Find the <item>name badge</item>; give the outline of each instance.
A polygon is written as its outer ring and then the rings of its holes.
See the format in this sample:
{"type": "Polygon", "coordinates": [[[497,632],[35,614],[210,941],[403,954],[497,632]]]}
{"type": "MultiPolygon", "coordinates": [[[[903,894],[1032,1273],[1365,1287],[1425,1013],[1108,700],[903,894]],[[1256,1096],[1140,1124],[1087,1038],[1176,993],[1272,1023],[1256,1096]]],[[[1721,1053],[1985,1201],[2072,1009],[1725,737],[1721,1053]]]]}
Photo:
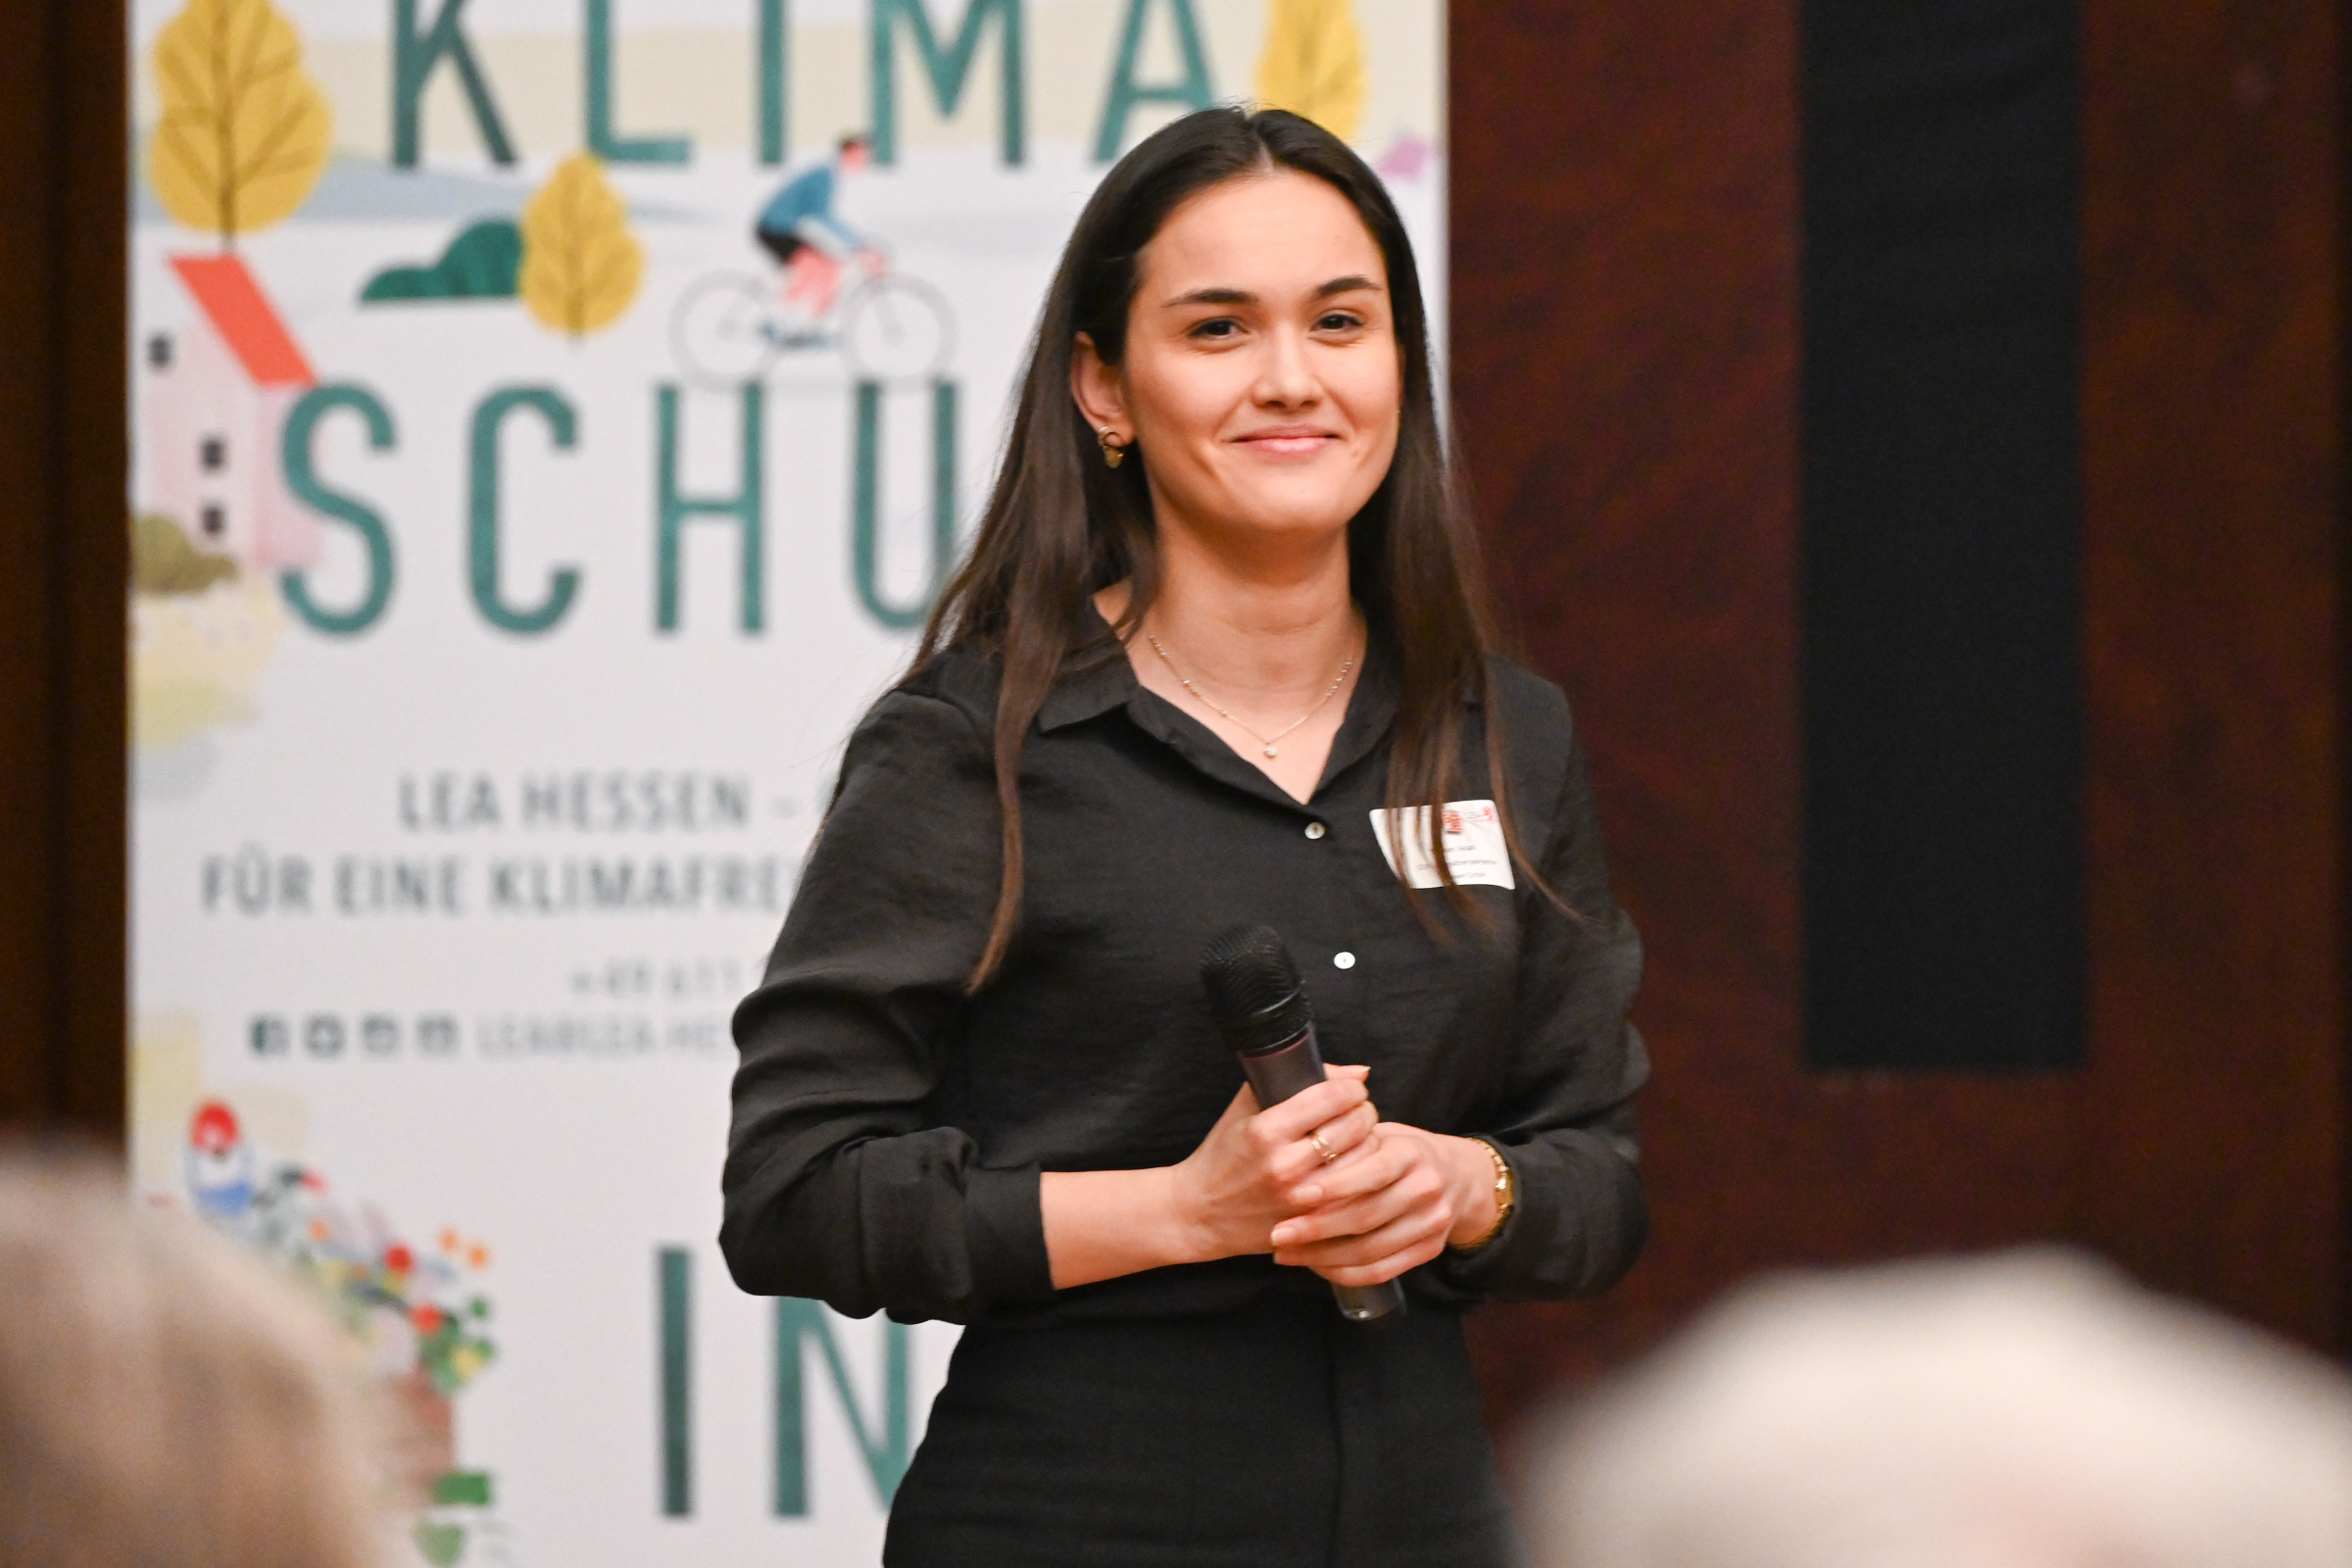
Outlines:
{"type": "MultiPolygon", "coordinates": [[[[1442,810],[1442,843],[1446,864],[1456,884],[1516,887],[1499,814],[1493,800],[1446,802],[1442,810]]],[[[1377,841],[1393,871],[1412,888],[1438,888],[1444,883],[1429,847],[1427,829],[1428,807],[1396,811],[1381,808],[1369,813],[1377,841]]]]}

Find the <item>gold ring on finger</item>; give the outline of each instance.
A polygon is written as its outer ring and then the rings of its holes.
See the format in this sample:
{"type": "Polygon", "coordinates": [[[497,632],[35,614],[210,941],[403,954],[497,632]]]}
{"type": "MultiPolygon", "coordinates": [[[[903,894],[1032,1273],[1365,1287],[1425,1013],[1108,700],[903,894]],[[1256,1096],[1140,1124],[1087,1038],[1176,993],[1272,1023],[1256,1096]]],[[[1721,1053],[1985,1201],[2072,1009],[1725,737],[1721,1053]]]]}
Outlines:
{"type": "Polygon", "coordinates": [[[1336,1157],[1336,1152],[1329,1147],[1317,1132],[1310,1131],[1306,1136],[1319,1154],[1321,1162],[1328,1164],[1336,1157]]]}

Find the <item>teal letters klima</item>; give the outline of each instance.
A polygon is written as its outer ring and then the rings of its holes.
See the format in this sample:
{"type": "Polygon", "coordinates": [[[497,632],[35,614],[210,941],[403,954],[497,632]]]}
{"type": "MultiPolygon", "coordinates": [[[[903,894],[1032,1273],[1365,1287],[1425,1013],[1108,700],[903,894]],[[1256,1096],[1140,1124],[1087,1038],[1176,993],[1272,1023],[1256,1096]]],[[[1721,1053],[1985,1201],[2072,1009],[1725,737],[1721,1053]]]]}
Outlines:
{"type": "Polygon", "coordinates": [[[500,433],[507,416],[517,409],[529,407],[546,418],[557,450],[569,450],[575,445],[576,425],[574,410],[558,392],[546,387],[505,388],[493,393],[477,407],[471,423],[468,552],[470,589],[476,607],[489,624],[514,634],[532,635],[548,632],[568,611],[579,586],[579,571],[566,566],[553,572],[545,598],[536,609],[517,609],[505,602],[500,588],[500,433]]]}
{"type": "Polygon", "coordinates": [[[614,130],[613,42],[612,0],[587,0],[584,59],[585,140],[590,151],[608,163],[673,165],[689,162],[692,142],[682,135],[624,138],[614,130]]]}
{"type": "Polygon", "coordinates": [[[466,0],[443,0],[430,31],[420,36],[416,29],[418,0],[395,0],[393,37],[393,166],[410,170],[418,166],[421,136],[421,96],[434,68],[444,58],[449,59],[456,70],[478,131],[494,163],[504,167],[516,164],[516,156],[477,60],[460,25],[466,0]]]}
{"type": "Polygon", "coordinates": [[[1141,102],[1166,102],[1197,110],[1208,107],[1215,97],[1191,0],[1168,0],[1183,75],[1176,81],[1140,85],[1135,78],[1147,16],[1153,0],[1128,0],[1110,85],[1097,136],[1095,155],[1098,162],[1110,162],[1120,155],[1132,110],[1141,102]]]}
{"type": "Polygon", "coordinates": [[[806,1396],[803,1376],[803,1342],[813,1338],[822,1354],[830,1381],[858,1447],[880,1502],[887,1508],[907,1467],[912,1450],[909,1334],[906,1324],[883,1321],[883,1382],[878,1438],[868,1423],[854,1390],[825,1307],[813,1300],[783,1297],[776,1301],[775,1430],[775,1514],[801,1518],[809,1512],[807,1454],[806,1396]]]}
{"type": "Polygon", "coordinates": [[[747,632],[760,632],[763,620],[762,587],[763,504],[762,387],[755,381],[740,387],[741,431],[739,488],[733,497],[684,496],[679,493],[679,389],[673,384],[658,388],[658,463],[657,630],[674,632],[680,623],[680,560],[685,526],[697,516],[729,518],[741,529],[741,628],[747,632]]]}
{"type": "Polygon", "coordinates": [[[362,386],[329,383],[313,388],[290,409],[281,437],[281,459],[288,488],[301,503],[353,528],[359,535],[368,558],[368,587],[360,603],[348,612],[329,611],[314,602],[302,572],[286,572],[281,578],[281,592],[297,615],[316,630],[335,636],[352,636],[367,631],[386,610],[394,584],[394,562],[391,540],[379,514],[358,500],[331,489],[319,479],[315,466],[314,438],[318,419],[334,409],[352,409],[365,417],[370,446],[379,451],[391,448],[395,438],[392,416],[377,398],[362,386]]]}
{"type": "Polygon", "coordinates": [[[873,156],[880,165],[896,162],[897,140],[894,35],[902,19],[913,41],[942,116],[953,115],[960,102],[986,22],[992,15],[1000,20],[1002,160],[1008,165],[1022,165],[1025,155],[1025,117],[1023,44],[1023,0],[967,0],[964,17],[952,46],[941,48],[924,0],[871,0],[869,55],[873,156]]]}

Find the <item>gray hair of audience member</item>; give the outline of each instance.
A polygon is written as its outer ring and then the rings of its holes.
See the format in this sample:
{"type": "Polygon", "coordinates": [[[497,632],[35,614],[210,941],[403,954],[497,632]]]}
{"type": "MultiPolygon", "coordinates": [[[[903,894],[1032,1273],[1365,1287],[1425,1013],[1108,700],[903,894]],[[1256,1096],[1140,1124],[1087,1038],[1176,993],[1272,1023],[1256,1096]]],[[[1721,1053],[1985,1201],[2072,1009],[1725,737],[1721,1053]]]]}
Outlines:
{"type": "Polygon", "coordinates": [[[1527,1468],[1530,1530],[1542,1568],[2340,1568],[2352,1563],[2352,1386],[2319,1358],[2204,1311],[2143,1294],[2106,1268],[2054,1250],[1767,1280],[1738,1294],[1648,1363],[1584,1404],[1534,1450],[1527,1468]]]}
{"type": "Polygon", "coordinates": [[[0,1152],[0,1565],[43,1568],[373,1568],[388,1538],[374,1459],[376,1433],[355,1355],[323,1312],[277,1274],[186,1216],[133,1206],[117,1175],[87,1160],[55,1161],[0,1152]]]}

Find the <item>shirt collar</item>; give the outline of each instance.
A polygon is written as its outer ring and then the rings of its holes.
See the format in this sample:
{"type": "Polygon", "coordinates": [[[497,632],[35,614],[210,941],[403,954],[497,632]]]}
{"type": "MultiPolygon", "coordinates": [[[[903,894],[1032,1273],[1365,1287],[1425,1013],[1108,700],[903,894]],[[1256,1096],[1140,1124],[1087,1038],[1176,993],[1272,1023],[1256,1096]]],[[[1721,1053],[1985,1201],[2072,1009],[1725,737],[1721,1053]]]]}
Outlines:
{"type": "MultiPolygon", "coordinates": [[[[1036,720],[1041,730],[1048,732],[1092,718],[1127,703],[1141,687],[1123,651],[1112,643],[1107,654],[1097,662],[1062,674],[1049,691],[1036,720]]],[[[1100,626],[1100,615],[1089,607],[1089,613],[1100,626]]]]}
{"type": "Polygon", "coordinates": [[[1370,651],[1350,697],[1347,712],[1335,737],[1318,790],[1372,751],[1390,730],[1397,710],[1396,683],[1392,661],[1379,651],[1370,651]]]}
{"type": "MultiPolygon", "coordinates": [[[[1106,658],[1061,675],[1048,694],[1036,720],[1043,733],[1089,720],[1122,707],[1137,725],[1176,750],[1200,770],[1255,794],[1264,794],[1296,808],[1304,808],[1200,722],[1141,684],[1124,650],[1112,644],[1106,658]]],[[[1374,651],[1359,674],[1315,793],[1375,749],[1391,727],[1396,713],[1396,684],[1391,661],[1374,651]]],[[[1086,615],[1107,639],[1108,627],[1089,601],[1086,615]]]]}

